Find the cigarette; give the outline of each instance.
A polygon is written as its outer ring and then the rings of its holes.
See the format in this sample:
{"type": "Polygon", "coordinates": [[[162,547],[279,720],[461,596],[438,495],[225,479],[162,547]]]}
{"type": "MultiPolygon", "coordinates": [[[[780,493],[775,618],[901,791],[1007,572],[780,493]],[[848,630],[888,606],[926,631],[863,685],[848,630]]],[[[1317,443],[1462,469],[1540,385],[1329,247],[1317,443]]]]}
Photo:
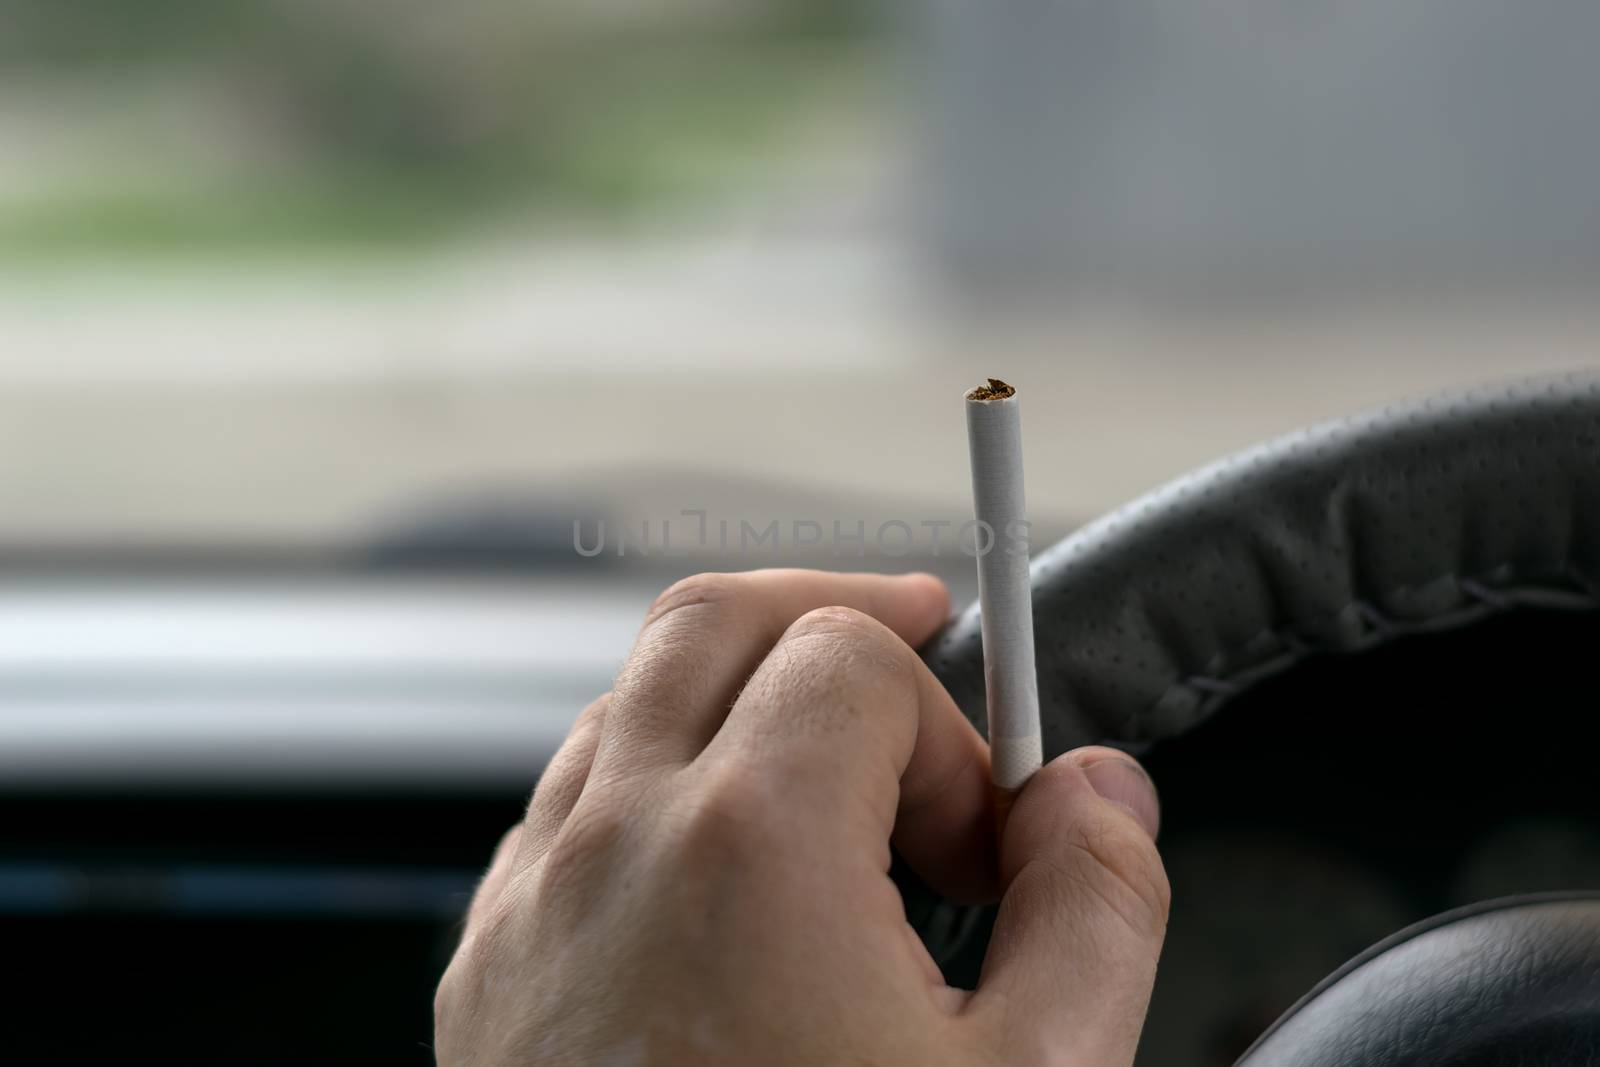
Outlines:
{"type": "Polygon", "coordinates": [[[1011,800],[1042,763],[1042,743],[1033,632],[1019,402],[1015,388],[993,377],[965,395],[976,526],[976,550],[989,741],[998,815],[1003,819],[1011,800]]]}

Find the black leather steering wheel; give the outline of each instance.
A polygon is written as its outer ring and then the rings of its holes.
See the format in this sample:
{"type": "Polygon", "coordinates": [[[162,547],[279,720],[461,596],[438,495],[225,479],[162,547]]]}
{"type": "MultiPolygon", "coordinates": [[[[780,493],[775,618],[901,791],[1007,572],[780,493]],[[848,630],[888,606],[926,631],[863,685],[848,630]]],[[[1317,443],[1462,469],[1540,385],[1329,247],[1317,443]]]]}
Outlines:
{"type": "MultiPolygon", "coordinates": [[[[1284,694],[1328,654],[1395,647],[1381,657],[1354,657],[1340,664],[1397,663],[1432,647],[1430,671],[1456,660],[1410,635],[1475,631],[1493,635],[1515,670],[1518,640],[1551,644],[1534,625],[1491,631],[1495,618],[1585,618],[1600,602],[1600,376],[1574,374],[1400,405],[1295,434],[1202,469],[1087,526],[1037,557],[1033,569],[1035,624],[1046,758],[1086,743],[1113,744],[1147,756],[1220,730],[1258,685],[1284,694]]],[[[1527,897],[1452,912],[1386,940],[1330,977],[1271,1027],[1239,1061],[1245,1065],[1600,1063],[1600,897],[1527,897]]],[[[980,730],[984,705],[979,619],[974,605],[923,651],[927,661],[980,730]]],[[[946,968],[983,933],[983,916],[932,901],[906,877],[907,913],[946,968]]],[[[1444,764],[1438,725],[1430,725],[1431,763],[1444,764]]],[[[1343,719],[1330,712],[1319,728],[1336,731],[1343,719]]],[[[1447,699],[1464,707],[1458,678],[1447,699]]]]}

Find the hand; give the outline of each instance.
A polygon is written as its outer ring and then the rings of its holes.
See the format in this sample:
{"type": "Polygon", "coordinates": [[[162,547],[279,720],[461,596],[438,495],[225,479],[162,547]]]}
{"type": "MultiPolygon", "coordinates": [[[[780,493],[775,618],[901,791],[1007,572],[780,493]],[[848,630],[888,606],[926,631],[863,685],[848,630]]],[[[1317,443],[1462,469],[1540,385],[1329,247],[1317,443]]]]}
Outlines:
{"type": "Polygon", "coordinates": [[[996,842],[985,745],[911,648],[927,639],[948,615],[948,594],[935,578],[769,571],[689,578],[657,599],[611,693],[586,708],[538,784],[524,822],[505,836],[471,905],[463,938],[436,994],[436,1049],[441,1065],[852,1064],[1040,1064],[1112,1067],[1132,1063],[1168,914],[1168,885],[1153,841],[1158,815],[1154,789],[1133,760],[1110,749],[1079,749],[1046,765],[1023,790],[996,842]],[[891,841],[926,880],[955,899],[1002,899],[978,989],[950,988],[908,924],[889,870],[891,841]]]}

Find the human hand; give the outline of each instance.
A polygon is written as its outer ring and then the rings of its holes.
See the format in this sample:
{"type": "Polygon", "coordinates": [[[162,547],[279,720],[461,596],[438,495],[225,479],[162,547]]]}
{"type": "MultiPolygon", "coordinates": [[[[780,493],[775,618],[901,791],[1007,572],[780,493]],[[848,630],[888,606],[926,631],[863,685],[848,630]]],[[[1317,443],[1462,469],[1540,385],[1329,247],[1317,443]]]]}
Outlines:
{"type": "Polygon", "coordinates": [[[985,744],[913,651],[946,620],[949,597],[936,578],[763,571],[687,579],[658,598],[611,692],[585,710],[539,782],[525,820],[505,836],[470,907],[463,938],[436,994],[436,1055],[448,1067],[550,1064],[1040,1064],[1107,1067],[1132,1063],[1167,919],[1168,885],[1153,839],[1159,814],[1154,789],[1133,760],[1108,748],[1082,748],[1050,762],[1023,789],[996,841],[985,744]],[[977,990],[949,988],[909,924],[889,872],[890,842],[933,887],[959,900],[1002,900],[977,990]]]}

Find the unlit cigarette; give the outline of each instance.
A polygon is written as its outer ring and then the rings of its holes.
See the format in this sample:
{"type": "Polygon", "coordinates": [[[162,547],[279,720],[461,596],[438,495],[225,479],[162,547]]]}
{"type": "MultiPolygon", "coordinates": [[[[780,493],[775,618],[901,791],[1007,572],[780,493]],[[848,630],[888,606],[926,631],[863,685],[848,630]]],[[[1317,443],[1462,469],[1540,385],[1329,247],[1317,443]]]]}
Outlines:
{"type": "Polygon", "coordinates": [[[1042,747],[1032,617],[1019,403],[1014,387],[993,378],[966,394],[966,411],[976,520],[977,562],[989,738],[994,784],[1004,794],[1015,793],[1042,764],[1042,747]]]}

